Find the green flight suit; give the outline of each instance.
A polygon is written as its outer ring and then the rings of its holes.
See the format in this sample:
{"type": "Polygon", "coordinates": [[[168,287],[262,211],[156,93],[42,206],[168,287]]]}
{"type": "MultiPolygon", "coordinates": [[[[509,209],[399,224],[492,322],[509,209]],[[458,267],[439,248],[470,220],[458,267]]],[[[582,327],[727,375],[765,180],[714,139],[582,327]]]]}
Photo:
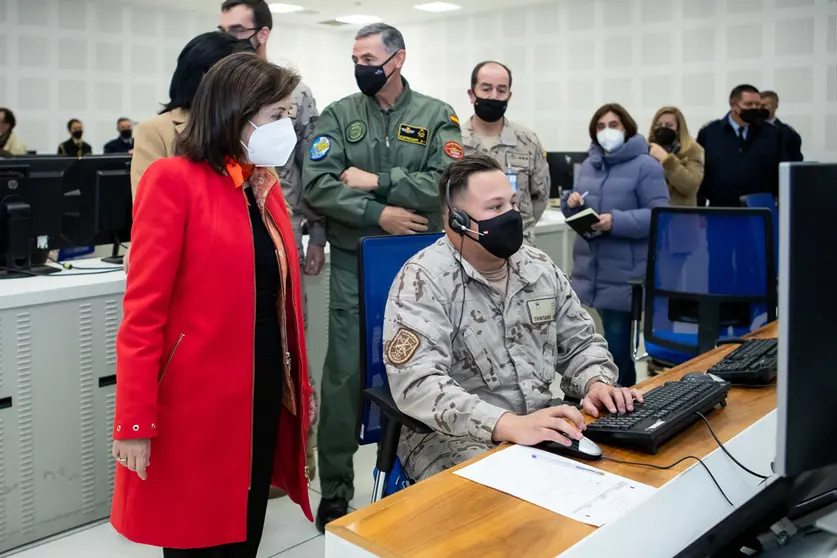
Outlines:
{"type": "Polygon", "coordinates": [[[353,499],[353,456],[357,448],[357,421],[360,399],[360,351],[357,257],[358,242],[362,237],[388,234],[379,225],[381,213],[387,205],[411,209],[429,220],[429,231],[442,231],[442,212],[439,197],[439,179],[446,166],[464,155],[459,120],[450,105],[411,90],[407,81],[403,80],[405,88],[394,107],[384,111],[375,99],[358,92],[327,107],[317,121],[312,147],[303,169],[304,197],[313,210],[326,218],[330,257],[329,339],[321,386],[321,408],[318,442],[319,467],[323,498],[353,499]],[[349,188],[340,181],[341,173],[352,167],[379,175],[378,189],[370,192],[349,188]]]}

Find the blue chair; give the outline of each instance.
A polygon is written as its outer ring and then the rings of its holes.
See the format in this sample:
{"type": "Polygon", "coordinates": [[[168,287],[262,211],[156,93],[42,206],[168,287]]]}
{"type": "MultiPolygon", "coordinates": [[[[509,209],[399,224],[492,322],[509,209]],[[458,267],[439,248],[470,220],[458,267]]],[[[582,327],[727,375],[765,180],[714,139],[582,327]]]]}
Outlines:
{"type": "Polygon", "coordinates": [[[778,278],[779,246],[779,214],[777,201],[772,194],[765,193],[742,196],[741,201],[745,207],[754,208],[765,208],[771,211],[773,218],[774,250],[775,252],[774,261],[776,265],[776,275],[778,278]]]}
{"type": "Polygon", "coordinates": [[[361,408],[358,441],[360,445],[379,443],[372,503],[404,487],[392,473],[401,469],[397,457],[397,451],[402,425],[417,433],[428,433],[432,430],[422,423],[399,412],[390,393],[383,356],[383,322],[386,303],[391,286],[396,276],[406,262],[414,255],[440,238],[442,234],[421,234],[417,235],[366,237],[359,242],[359,282],[361,350],[361,408]]]}
{"type": "Polygon", "coordinates": [[[740,337],[776,319],[777,289],[775,276],[773,218],[769,209],[660,207],[652,210],[646,278],[633,284],[632,310],[633,328],[632,348],[636,361],[648,356],[667,366],[678,365],[715,347],[718,340],[740,337]],[[644,333],[647,355],[638,356],[639,334],[644,312],[644,333]]]}

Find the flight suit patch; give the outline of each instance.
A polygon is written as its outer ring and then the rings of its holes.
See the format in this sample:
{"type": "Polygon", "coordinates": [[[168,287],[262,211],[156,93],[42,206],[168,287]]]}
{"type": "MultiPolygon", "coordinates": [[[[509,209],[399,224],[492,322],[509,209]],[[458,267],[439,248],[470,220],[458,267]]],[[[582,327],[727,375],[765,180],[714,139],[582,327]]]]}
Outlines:
{"type": "Polygon", "coordinates": [[[462,146],[459,142],[453,141],[449,141],[444,144],[444,153],[452,159],[457,160],[461,159],[464,155],[464,150],[462,146]]]}
{"type": "Polygon", "coordinates": [[[522,168],[529,168],[531,161],[531,156],[527,154],[513,153],[506,153],[506,162],[507,166],[522,168]]]}
{"type": "Polygon", "coordinates": [[[310,160],[317,161],[324,159],[331,147],[330,139],[325,136],[318,136],[313,142],[310,151],[310,160]]]}
{"type": "Polygon", "coordinates": [[[418,145],[426,145],[428,138],[428,130],[425,128],[418,127],[405,124],[401,124],[399,128],[397,139],[401,141],[418,145]]]}
{"type": "Polygon", "coordinates": [[[555,319],[556,303],[555,298],[548,298],[543,299],[527,301],[527,307],[531,323],[534,325],[550,322],[555,319]]]}
{"type": "Polygon", "coordinates": [[[457,125],[460,125],[460,121],[458,117],[454,114],[451,114],[449,117],[451,122],[457,125]]]}
{"type": "Polygon", "coordinates": [[[420,346],[421,342],[417,334],[405,328],[400,328],[394,337],[388,344],[386,348],[386,356],[390,363],[394,365],[402,365],[409,361],[413,356],[420,346]]]}
{"type": "Polygon", "coordinates": [[[346,129],[346,136],[347,140],[351,143],[355,143],[359,141],[364,138],[367,132],[367,126],[363,121],[359,120],[355,120],[348,125],[346,129]]]}

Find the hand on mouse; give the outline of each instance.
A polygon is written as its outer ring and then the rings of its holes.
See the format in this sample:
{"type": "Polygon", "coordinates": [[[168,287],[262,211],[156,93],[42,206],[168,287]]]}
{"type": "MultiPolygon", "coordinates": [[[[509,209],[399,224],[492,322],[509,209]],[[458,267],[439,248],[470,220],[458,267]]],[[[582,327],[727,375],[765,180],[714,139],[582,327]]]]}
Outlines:
{"type": "Polygon", "coordinates": [[[587,395],[583,401],[583,408],[586,413],[593,417],[598,418],[600,415],[599,411],[606,410],[610,413],[618,413],[623,414],[634,410],[633,401],[644,402],[642,395],[635,389],[617,387],[606,384],[602,382],[594,382],[592,386],[588,389],[587,395]]]}
{"type": "Polygon", "coordinates": [[[531,446],[546,441],[552,441],[565,446],[571,445],[571,439],[579,440],[583,438],[582,430],[586,430],[586,425],[582,414],[574,407],[564,405],[540,410],[525,416],[520,416],[510,413],[504,414],[498,421],[495,426],[492,437],[495,442],[510,442],[522,445],[531,446]]]}

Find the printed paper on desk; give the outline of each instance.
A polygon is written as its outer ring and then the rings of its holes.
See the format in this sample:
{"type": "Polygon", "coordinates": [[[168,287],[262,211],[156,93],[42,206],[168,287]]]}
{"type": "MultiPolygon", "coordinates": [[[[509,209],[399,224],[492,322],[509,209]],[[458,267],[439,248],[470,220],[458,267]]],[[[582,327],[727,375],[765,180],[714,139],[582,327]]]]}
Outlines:
{"type": "Polygon", "coordinates": [[[588,465],[540,450],[523,446],[513,446],[489,456],[454,473],[462,477],[521,499],[574,520],[598,527],[619,518],[655,493],[655,488],[595,468],[588,465]]]}

